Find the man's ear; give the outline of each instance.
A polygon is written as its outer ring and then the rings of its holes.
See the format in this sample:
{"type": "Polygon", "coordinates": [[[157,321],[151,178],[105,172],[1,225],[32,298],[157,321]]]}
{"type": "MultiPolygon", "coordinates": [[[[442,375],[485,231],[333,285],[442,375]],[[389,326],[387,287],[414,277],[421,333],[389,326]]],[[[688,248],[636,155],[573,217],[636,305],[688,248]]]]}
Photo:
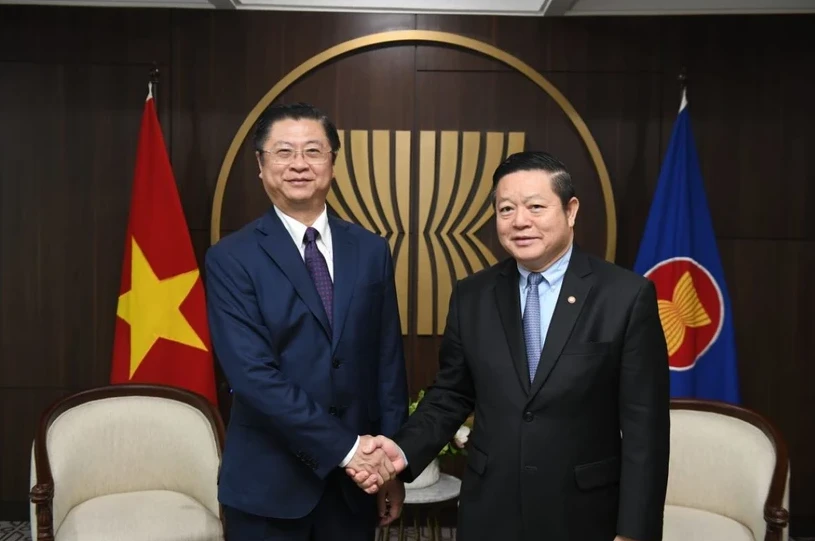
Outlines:
{"type": "Polygon", "coordinates": [[[255,154],[256,158],[258,164],[259,172],[258,176],[260,177],[263,166],[263,157],[261,152],[255,150],[255,154]]]}
{"type": "Polygon", "coordinates": [[[576,197],[572,197],[567,204],[566,211],[568,224],[570,227],[574,227],[579,208],[579,201],[576,197]]]}

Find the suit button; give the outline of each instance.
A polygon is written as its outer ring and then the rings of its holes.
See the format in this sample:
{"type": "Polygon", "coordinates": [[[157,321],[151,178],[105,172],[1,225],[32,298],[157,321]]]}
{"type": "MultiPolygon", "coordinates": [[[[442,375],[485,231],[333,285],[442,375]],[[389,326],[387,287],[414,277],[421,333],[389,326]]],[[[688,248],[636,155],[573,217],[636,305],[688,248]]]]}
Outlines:
{"type": "Polygon", "coordinates": [[[523,420],[527,422],[532,422],[534,419],[534,415],[530,412],[528,411],[523,414],[523,420]]]}
{"type": "Polygon", "coordinates": [[[340,361],[336,359],[335,358],[332,362],[332,366],[336,369],[340,367],[340,361]]]}
{"type": "Polygon", "coordinates": [[[337,416],[338,412],[338,408],[334,406],[330,406],[328,411],[330,415],[337,416]]]}

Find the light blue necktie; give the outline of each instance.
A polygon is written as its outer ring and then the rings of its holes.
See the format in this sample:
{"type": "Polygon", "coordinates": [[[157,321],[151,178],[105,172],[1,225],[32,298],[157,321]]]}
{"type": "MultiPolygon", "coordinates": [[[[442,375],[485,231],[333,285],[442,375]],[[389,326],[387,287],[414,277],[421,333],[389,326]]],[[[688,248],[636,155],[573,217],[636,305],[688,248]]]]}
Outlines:
{"type": "Polygon", "coordinates": [[[535,375],[539,362],[542,350],[542,343],[540,319],[540,301],[538,287],[544,277],[539,273],[529,273],[528,280],[527,294],[523,318],[523,323],[524,335],[527,353],[528,364],[530,383],[534,380],[535,375]]]}

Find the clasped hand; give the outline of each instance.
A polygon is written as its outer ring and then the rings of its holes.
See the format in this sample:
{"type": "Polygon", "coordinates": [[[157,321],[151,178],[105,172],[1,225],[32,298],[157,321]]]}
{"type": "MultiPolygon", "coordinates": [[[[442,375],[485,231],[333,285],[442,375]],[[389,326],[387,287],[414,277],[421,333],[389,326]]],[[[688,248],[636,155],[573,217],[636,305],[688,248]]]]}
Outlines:
{"type": "Polygon", "coordinates": [[[405,469],[406,464],[400,449],[393,441],[383,436],[361,436],[359,445],[352,459],[346,466],[346,472],[362,490],[369,494],[374,494],[386,483],[392,480],[405,469]]]}

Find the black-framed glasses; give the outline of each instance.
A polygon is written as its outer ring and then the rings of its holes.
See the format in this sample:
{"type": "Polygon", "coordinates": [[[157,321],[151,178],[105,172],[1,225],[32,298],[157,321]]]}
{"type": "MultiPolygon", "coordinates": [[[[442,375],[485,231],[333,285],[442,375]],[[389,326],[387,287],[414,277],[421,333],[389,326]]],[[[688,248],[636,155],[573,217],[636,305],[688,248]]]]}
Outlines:
{"type": "Polygon", "coordinates": [[[258,152],[269,154],[272,163],[279,165],[286,165],[292,163],[296,158],[297,154],[301,154],[305,162],[311,165],[317,165],[326,163],[333,153],[331,150],[325,150],[319,147],[310,147],[302,150],[297,150],[289,148],[281,148],[270,150],[259,149],[258,152]]]}

